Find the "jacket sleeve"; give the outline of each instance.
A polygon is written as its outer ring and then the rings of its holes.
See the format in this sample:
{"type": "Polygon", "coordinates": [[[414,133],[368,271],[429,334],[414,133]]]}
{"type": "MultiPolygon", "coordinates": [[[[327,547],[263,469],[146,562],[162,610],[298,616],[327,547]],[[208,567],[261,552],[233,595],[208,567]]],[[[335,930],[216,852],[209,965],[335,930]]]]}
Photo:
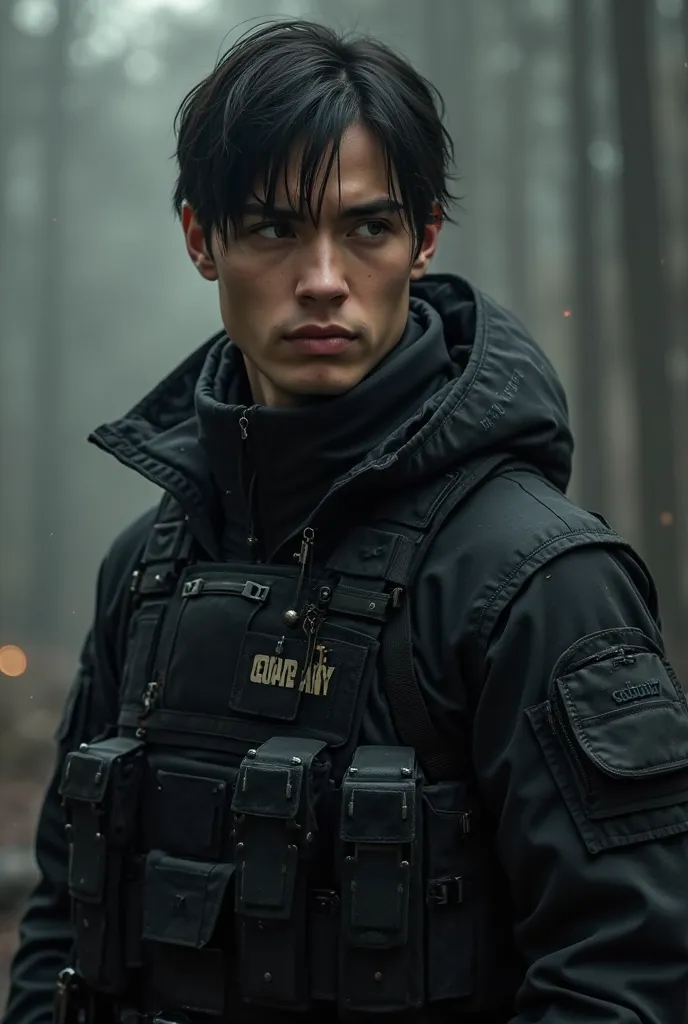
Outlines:
{"type": "Polygon", "coordinates": [[[483,687],[475,716],[474,760],[488,815],[494,821],[498,856],[509,879],[515,913],[515,941],[527,968],[516,1002],[514,1024],[685,1024],[688,987],[688,708],[680,687],[664,655],[659,629],[649,609],[654,588],[633,557],[598,547],[569,552],[540,569],[502,615],[483,646],[483,687]]]}
{"type": "Polygon", "coordinates": [[[58,790],[64,758],[69,751],[102,732],[114,721],[117,689],[113,650],[99,600],[95,623],[88,635],[82,651],[79,668],[69,692],[57,736],[57,757],[55,770],[47,790],[39,819],[35,845],[40,881],[28,901],[20,928],[20,943],[11,968],[9,996],[2,1024],[50,1024],[53,1019],[53,1002],[58,972],[69,963],[73,939],[70,918],[70,902],[67,887],[68,849],[65,832],[65,819],[58,790]]]}

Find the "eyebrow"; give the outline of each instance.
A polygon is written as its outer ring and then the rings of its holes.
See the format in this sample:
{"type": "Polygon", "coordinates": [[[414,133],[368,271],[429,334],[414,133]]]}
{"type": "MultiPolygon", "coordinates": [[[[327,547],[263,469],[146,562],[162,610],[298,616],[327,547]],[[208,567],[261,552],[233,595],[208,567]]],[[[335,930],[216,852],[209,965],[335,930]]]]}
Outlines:
{"type": "MultiPolygon", "coordinates": [[[[385,213],[397,213],[403,210],[403,205],[388,196],[384,196],[364,203],[341,208],[339,212],[340,217],[344,219],[351,219],[368,217],[372,218],[385,213]]],[[[270,217],[276,220],[301,221],[305,220],[305,216],[297,211],[290,207],[269,207],[265,204],[257,202],[250,202],[243,207],[243,216],[249,216],[270,217]]]]}

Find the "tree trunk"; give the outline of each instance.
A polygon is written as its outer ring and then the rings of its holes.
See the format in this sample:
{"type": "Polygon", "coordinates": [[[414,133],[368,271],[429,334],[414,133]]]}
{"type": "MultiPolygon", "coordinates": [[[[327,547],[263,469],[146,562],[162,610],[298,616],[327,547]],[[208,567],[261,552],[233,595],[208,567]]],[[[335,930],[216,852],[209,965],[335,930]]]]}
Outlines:
{"type": "Polygon", "coordinates": [[[67,151],[66,138],[65,94],[68,81],[68,50],[71,34],[72,0],[62,0],[58,5],[58,23],[46,43],[44,118],[40,128],[42,140],[40,169],[42,228],[38,241],[37,262],[38,297],[40,304],[38,323],[35,398],[37,422],[33,500],[35,519],[34,533],[36,574],[32,600],[32,613],[40,639],[48,646],[57,643],[60,631],[59,612],[61,606],[59,586],[65,538],[66,515],[64,493],[66,482],[64,451],[64,334],[63,311],[66,254],[63,242],[63,202],[64,164],[67,151]]]}
{"type": "MultiPolygon", "coordinates": [[[[4,399],[9,377],[3,356],[3,339],[8,338],[8,261],[10,242],[7,229],[8,219],[8,154],[13,136],[13,117],[12,84],[14,65],[10,48],[11,26],[11,3],[0,4],[0,141],[0,236],[0,566],[9,556],[7,522],[9,511],[5,498],[10,486],[12,468],[9,453],[10,430],[6,412],[10,402],[4,399]]],[[[5,606],[9,596],[6,589],[0,583],[0,646],[10,641],[7,630],[11,621],[10,609],[5,606]]]]}
{"type": "Polygon", "coordinates": [[[524,12],[519,4],[507,3],[505,11],[509,42],[514,49],[514,66],[505,72],[504,79],[507,113],[504,161],[504,181],[507,194],[505,233],[508,285],[511,309],[526,323],[531,322],[534,313],[530,299],[531,269],[529,263],[529,223],[527,207],[527,158],[529,150],[528,129],[529,123],[530,67],[528,47],[529,39],[528,28],[524,23],[524,12]]]}
{"type": "Polygon", "coordinates": [[[609,507],[608,480],[608,446],[603,411],[604,375],[603,340],[600,328],[599,289],[599,269],[594,227],[595,221],[594,179],[588,151],[592,139],[589,54],[590,42],[590,14],[588,0],[569,0],[569,18],[571,49],[571,101],[575,180],[571,209],[572,219],[571,232],[574,244],[574,299],[572,311],[575,344],[576,446],[577,468],[581,504],[606,513],[609,507]]]}
{"type": "Polygon", "coordinates": [[[452,213],[459,228],[444,232],[440,239],[442,264],[448,272],[463,274],[471,278],[480,276],[479,230],[476,213],[478,183],[477,162],[479,158],[475,121],[475,33],[474,0],[462,0],[462,3],[443,3],[438,6],[434,31],[429,31],[427,42],[429,75],[445,100],[447,108],[445,123],[454,143],[457,180],[451,183],[451,192],[459,198],[459,206],[452,213]]]}
{"type": "Polygon", "coordinates": [[[660,263],[662,255],[656,148],[651,110],[648,26],[650,9],[645,0],[611,0],[611,27],[623,169],[621,181],[622,235],[625,254],[624,271],[635,404],[638,418],[638,472],[640,487],[641,550],[657,581],[665,631],[670,644],[677,645],[685,626],[679,581],[680,553],[677,534],[677,491],[673,429],[667,364],[670,336],[667,294],[660,263]]]}

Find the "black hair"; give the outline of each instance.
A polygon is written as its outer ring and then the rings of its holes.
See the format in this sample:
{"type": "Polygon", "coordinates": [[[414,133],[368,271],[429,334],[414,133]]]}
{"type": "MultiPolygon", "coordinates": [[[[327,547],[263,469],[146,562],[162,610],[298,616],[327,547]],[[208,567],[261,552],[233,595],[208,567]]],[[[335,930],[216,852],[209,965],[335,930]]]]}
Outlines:
{"type": "Polygon", "coordinates": [[[262,182],[267,209],[274,205],[279,177],[295,144],[303,144],[298,189],[300,214],[306,209],[315,222],[319,216],[328,177],[338,157],[341,138],[350,124],[363,123],[381,143],[386,161],[390,196],[402,205],[416,255],[419,250],[424,227],[432,220],[432,203],[438,203],[446,220],[452,198],[447,188],[454,156],[452,140],[443,124],[444,104],[441,94],[404,59],[382,42],[365,36],[350,37],[316,23],[299,19],[264,23],[242,36],[221,58],[212,72],[186,95],[175,116],[178,173],[173,200],[178,216],[185,200],[192,206],[209,246],[215,231],[226,248],[230,224],[235,230],[242,220],[243,208],[258,183],[262,182]],[[317,197],[314,193],[315,183],[321,169],[325,171],[317,197]]]}

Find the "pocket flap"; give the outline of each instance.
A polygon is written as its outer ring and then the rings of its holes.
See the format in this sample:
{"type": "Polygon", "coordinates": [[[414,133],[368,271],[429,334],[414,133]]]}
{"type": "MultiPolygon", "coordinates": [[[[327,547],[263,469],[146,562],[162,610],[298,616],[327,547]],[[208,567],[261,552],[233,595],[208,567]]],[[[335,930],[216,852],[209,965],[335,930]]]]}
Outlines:
{"type": "Polygon", "coordinates": [[[251,764],[243,761],[232,801],[232,810],[238,814],[250,814],[266,817],[288,820],[295,819],[300,809],[304,770],[302,764],[286,767],[259,763],[251,764]]]}
{"type": "Polygon", "coordinates": [[[111,776],[121,762],[126,775],[133,773],[135,761],[141,762],[143,754],[143,745],[141,741],[122,737],[115,737],[90,745],[84,745],[78,750],[70,752],[67,756],[60,786],[60,795],[68,800],[99,804],[103,801],[111,776]]]}
{"type": "Polygon", "coordinates": [[[407,785],[392,786],[388,785],[378,787],[347,783],[342,788],[343,809],[340,832],[342,840],[346,842],[408,844],[414,842],[416,831],[416,784],[412,781],[407,785]]]}
{"type": "Polygon", "coordinates": [[[210,942],[226,897],[228,887],[236,866],[232,863],[213,863],[178,859],[157,851],[151,851],[146,860],[144,904],[143,939],[199,949],[210,942]]]}
{"type": "Polygon", "coordinates": [[[556,702],[563,710],[577,742],[593,764],[606,775],[619,778],[642,778],[669,773],[688,766],[688,707],[684,696],[670,668],[658,654],[646,651],[636,651],[625,658],[607,658],[582,667],[556,680],[556,702]]]}

